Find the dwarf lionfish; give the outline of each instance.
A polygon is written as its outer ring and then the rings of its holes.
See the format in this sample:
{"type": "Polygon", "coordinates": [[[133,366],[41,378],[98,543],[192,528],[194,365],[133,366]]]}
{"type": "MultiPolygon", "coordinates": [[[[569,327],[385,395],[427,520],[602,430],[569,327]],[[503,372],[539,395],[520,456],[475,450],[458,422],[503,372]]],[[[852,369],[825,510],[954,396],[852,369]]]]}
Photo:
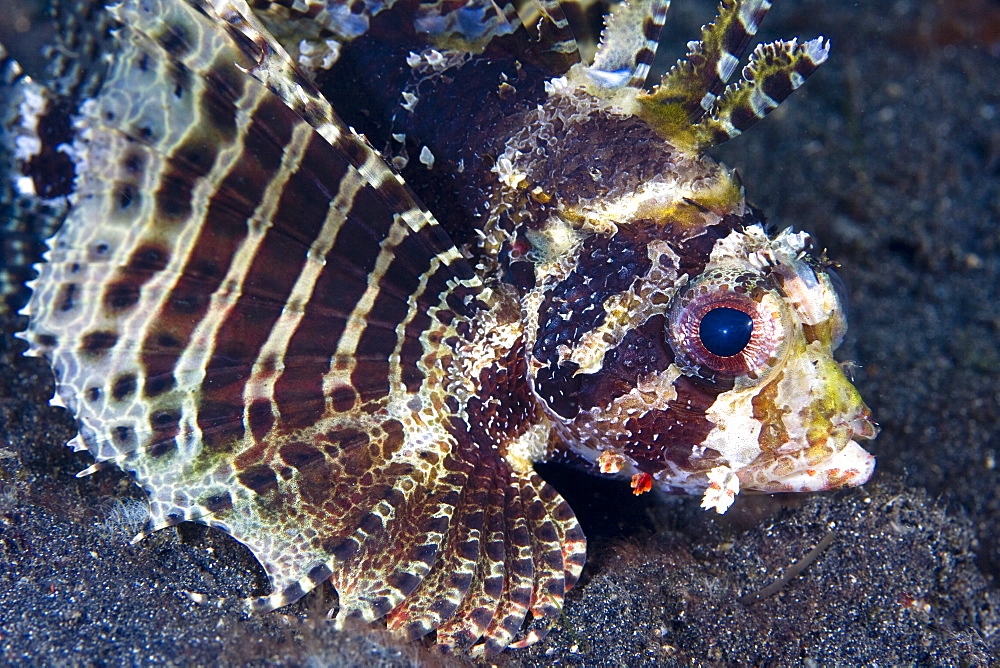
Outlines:
{"type": "Polygon", "coordinates": [[[640,0],[615,6],[587,65],[566,16],[575,5],[539,0],[530,8],[479,0],[192,0],[126,0],[107,9],[78,3],[64,14],[46,76],[32,79],[4,55],[6,168],[17,214],[5,229],[4,295],[11,306],[26,298],[28,354],[48,358],[58,381],[54,402],[71,410],[80,431],[70,444],[97,459],[130,472],[149,495],[149,532],[190,520],[218,527],[249,547],[269,576],[272,593],[247,602],[256,611],[283,607],[328,579],[339,594],[338,619],[381,620],[408,639],[431,634],[444,647],[489,654],[537,640],[560,610],[585,561],[585,539],[569,505],[533,470],[533,462],[558,459],[631,480],[633,489],[701,494],[703,506],[723,513],[738,493],[819,490],[864,483],[875,462],[854,440],[876,436],[868,410],[832,356],[847,328],[835,280],[805,233],[769,233],[759,212],[746,202],[738,177],[701,152],[738,134],[779,104],[828,56],[823,38],[758,45],[737,83],[727,86],[770,4],[765,0],[723,0],[718,17],[653,89],[644,90],[669,0],[640,0]],[[40,220],[62,222],[30,282],[31,229],[40,220]],[[537,621],[516,643],[528,616],[537,621]]]}

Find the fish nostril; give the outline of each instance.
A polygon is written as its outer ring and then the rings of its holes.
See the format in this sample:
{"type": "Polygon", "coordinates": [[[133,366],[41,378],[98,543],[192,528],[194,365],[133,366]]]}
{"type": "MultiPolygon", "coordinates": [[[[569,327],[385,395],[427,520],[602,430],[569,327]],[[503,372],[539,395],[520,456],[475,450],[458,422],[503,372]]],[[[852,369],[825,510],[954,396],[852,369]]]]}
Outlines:
{"type": "Polygon", "coordinates": [[[880,431],[879,425],[870,419],[869,415],[860,415],[850,421],[849,425],[854,432],[854,437],[857,438],[869,440],[876,438],[880,431]]]}

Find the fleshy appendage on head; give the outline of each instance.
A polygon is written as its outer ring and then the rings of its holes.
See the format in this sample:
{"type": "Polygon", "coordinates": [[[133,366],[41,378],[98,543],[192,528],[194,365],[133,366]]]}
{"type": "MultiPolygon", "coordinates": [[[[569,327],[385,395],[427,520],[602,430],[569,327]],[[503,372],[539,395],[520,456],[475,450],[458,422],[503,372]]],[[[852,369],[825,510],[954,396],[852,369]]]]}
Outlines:
{"type": "Polygon", "coordinates": [[[699,377],[716,372],[719,381],[731,377],[732,389],[721,393],[705,415],[715,426],[701,445],[718,454],[718,465],[710,471],[703,505],[725,511],[736,492],[797,492],[825,490],[866,483],[874,468],[874,458],[855,441],[878,435],[871,413],[833,355],[846,333],[844,308],[834,282],[818,260],[808,254],[809,235],[784,231],[771,240],[760,226],[752,226],[719,242],[703,275],[691,284],[674,308],[670,342],[699,377]],[[696,337],[688,320],[727,307],[748,313],[754,330],[742,352],[729,357],[719,357],[704,349],[704,330],[696,337]]]}
{"type": "Polygon", "coordinates": [[[549,365],[535,365],[534,387],[545,402],[556,429],[571,449],[609,473],[632,477],[638,492],[654,485],[663,491],[703,494],[703,506],[725,512],[740,491],[763,493],[824,490],[865,483],[873,471],[874,459],[855,442],[878,434],[867,407],[832,355],[847,331],[840,295],[821,261],[808,254],[809,236],[784,231],[772,239],[749,211],[743,216],[731,215],[710,228],[716,241],[706,247],[708,232],[676,247],[663,238],[644,238],[625,224],[612,237],[588,236],[579,255],[590,266],[596,258],[614,267],[625,258],[645,256],[634,281],[594,280],[589,282],[622,289],[613,295],[576,288],[573,273],[560,282],[544,288],[535,356],[554,341],[549,365]],[[593,330],[584,333],[575,315],[567,319],[554,312],[565,300],[601,313],[593,330]],[[677,275],[680,266],[700,266],[700,270],[677,275]],[[641,254],[625,242],[643,241],[641,254]],[[707,257],[696,256],[700,244],[707,257]]]}

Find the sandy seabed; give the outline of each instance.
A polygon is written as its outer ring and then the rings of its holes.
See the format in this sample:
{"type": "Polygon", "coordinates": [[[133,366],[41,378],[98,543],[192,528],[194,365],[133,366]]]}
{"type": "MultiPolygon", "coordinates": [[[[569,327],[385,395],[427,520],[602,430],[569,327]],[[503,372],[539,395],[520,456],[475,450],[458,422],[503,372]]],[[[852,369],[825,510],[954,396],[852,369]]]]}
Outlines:
{"type": "MultiPolygon", "coordinates": [[[[505,652],[493,662],[505,665],[996,665],[1000,656],[1000,556],[996,536],[1000,535],[1000,298],[1000,4],[991,0],[847,3],[778,1],[760,34],[765,39],[826,35],[833,43],[830,60],[777,113],[713,153],[740,171],[750,198],[777,225],[812,231],[838,263],[851,297],[851,332],[840,357],[857,361],[856,382],[884,430],[869,448],[879,459],[876,474],[864,488],[816,495],[744,498],[723,518],[700,510],[696,499],[633,499],[625,488],[552,467],[543,470],[580,514],[590,539],[590,557],[583,581],[569,596],[563,622],[533,648],[505,652]],[[765,589],[808,555],[804,570],[774,592],[765,589]]],[[[13,664],[112,664],[423,665],[455,661],[365,627],[338,634],[322,618],[335,596],[325,587],[275,614],[248,617],[234,601],[218,607],[192,604],[183,590],[238,597],[264,590],[264,573],[241,545],[219,532],[186,524],[129,546],[129,511],[141,494],[124,474],[110,470],[81,480],[73,476],[91,462],[61,445],[73,435],[67,413],[47,405],[53,383],[44,362],[19,357],[24,345],[5,334],[0,344],[0,659],[13,664]]],[[[676,0],[668,22],[673,58],[711,15],[713,3],[676,0]]],[[[18,322],[0,323],[8,334],[18,322]]]]}

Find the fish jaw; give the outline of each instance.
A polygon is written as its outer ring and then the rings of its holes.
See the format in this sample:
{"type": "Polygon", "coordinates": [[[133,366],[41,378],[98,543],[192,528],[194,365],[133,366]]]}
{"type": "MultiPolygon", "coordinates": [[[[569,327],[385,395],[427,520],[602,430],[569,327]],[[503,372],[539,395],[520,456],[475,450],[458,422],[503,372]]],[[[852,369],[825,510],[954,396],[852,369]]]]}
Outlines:
{"type": "Polygon", "coordinates": [[[747,492],[812,492],[861,485],[871,478],[876,460],[857,441],[875,439],[879,430],[859,393],[830,354],[827,341],[814,341],[792,354],[781,375],[757,394],[751,401],[755,415],[762,419],[764,425],[757,438],[760,454],[737,471],[741,489],[747,492]]]}

